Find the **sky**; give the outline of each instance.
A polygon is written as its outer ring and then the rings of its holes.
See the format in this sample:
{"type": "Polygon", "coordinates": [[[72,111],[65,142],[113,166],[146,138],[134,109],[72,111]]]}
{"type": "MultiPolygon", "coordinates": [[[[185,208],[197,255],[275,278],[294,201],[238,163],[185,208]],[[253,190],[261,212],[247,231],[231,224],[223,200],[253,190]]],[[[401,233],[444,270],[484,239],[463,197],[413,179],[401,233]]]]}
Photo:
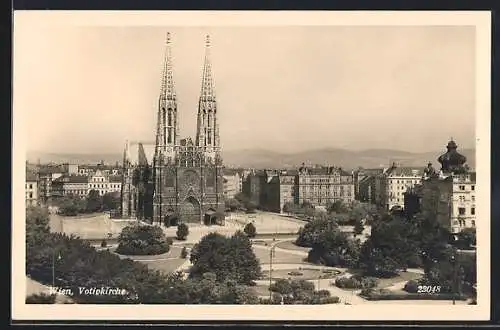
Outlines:
{"type": "Polygon", "coordinates": [[[393,149],[420,152],[440,150],[452,136],[462,148],[474,147],[475,135],[475,29],[469,26],[302,26],[247,27],[80,26],[23,24],[15,27],[14,34],[14,110],[23,112],[28,151],[75,153],[120,153],[126,141],[154,141],[157,106],[164,52],[164,42],[167,31],[172,34],[172,48],[181,137],[195,136],[197,104],[200,91],[205,35],[210,34],[212,46],[211,57],[217,97],[221,144],[225,150],[258,149],[291,152],[318,148],[375,149],[393,149]]]}

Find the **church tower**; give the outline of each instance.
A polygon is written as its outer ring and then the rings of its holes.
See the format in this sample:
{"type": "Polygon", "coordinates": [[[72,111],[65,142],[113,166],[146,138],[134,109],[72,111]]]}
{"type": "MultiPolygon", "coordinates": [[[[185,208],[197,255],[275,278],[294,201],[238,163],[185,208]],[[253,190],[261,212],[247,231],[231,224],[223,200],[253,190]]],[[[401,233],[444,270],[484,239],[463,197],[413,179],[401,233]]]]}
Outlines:
{"type": "MultiPolygon", "coordinates": [[[[153,178],[154,184],[153,209],[154,217],[153,221],[160,222],[163,216],[167,211],[162,209],[166,204],[165,198],[168,193],[165,188],[166,181],[173,182],[175,175],[174,167],[179,136],[177,117],[177,101],[173,77],[173,66],[171,44],[171,35],[167,32],[165,48],[165,57],[162,72],[160,94],[158,100],[157,122],[156,129],[156,140],[153,164],[153,178]]],[[[170,204],[175,204],[176,200],[169,200],[170,204]]],[[[173,212],[170,207],[169,212],[173,212]]]]}
{"type": "Polygon", "coordinates": [[[202,74],[202,79],[198,107],[197,122],[196,145],[202,154],[204,164],[203,171],[205,182],[204,200],[205,204],[210,206],[209,211],[224,210],[223,191],[222,161],[219,134],[219,126],[217,118],[217,108],[215,86],[212,70],[211,57],[211,47],[210,38],[207,34],[205,44],[205,53],[202,74]]]}

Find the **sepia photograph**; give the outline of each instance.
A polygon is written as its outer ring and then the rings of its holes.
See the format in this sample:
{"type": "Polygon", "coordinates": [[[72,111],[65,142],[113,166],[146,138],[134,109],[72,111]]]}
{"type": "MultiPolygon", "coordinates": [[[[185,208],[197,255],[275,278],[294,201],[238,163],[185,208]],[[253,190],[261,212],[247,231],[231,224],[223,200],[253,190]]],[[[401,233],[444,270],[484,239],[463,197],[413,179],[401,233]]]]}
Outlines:
{"type": "Polygon", "coordinates": [[[122,12],[55,12],[19,11],[14,14],[13,53],[13,287],[13,319],[44,320],[102,319],[111,320],[153,319],[160,320],[350,320],[479,320],[489,318],[490,262],[490,16],[489,12],[122,12]]]}

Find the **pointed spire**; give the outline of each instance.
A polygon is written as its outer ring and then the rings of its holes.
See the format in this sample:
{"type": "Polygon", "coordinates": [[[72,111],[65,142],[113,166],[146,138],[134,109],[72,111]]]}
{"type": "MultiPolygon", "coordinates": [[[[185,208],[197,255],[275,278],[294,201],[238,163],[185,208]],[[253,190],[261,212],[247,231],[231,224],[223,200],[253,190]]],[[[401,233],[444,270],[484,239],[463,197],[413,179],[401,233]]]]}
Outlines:
{"type": "Polygon", "coordinates": [[[174,87],[173,74],[173,68],[171,46],[171,33],[167,32],[165,44],[165,54],[164,65],[162,75],[162,79],[160,97],[164,97],[168,100],[175,100],[176,96],[174,87]]]}
{"type": "Polygon", "coordinates": [[[215,88],[212,73],[210,55],[210,50],[211,44],[209,35],[206,36],[205,51],[205,55],[203,71],[201,91],[200,96],[200,100],[205,101],[215,101],[215,88]]]}

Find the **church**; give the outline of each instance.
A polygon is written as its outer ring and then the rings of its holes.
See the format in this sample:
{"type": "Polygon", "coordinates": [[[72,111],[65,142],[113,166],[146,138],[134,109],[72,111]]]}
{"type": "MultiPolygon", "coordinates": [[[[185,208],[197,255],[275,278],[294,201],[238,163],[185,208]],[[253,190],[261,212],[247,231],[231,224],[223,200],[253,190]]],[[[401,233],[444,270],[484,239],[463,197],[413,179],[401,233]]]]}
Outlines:
{"type": "Polygon", "coordinates": [[[150,144],[138,142],[126,142],[123,158],[123,176],[121,200],[121,214],[123,218],[132,218],[169,226],[181,223],[217,224],[224,225],[223,166],[219,136],[219,127],[217,117],[217,107],[214,82],[210,57],[210,38],[206,37],[205,53],[197,115],[197,128],[195,138],[181,138],[179,128],[177,99],[174,82],[171,43],[171,35],[167,33],[166,44],[166,51],[162,75],[160,94],[158,100],[158,105],[155,142],[150,144]]]}

